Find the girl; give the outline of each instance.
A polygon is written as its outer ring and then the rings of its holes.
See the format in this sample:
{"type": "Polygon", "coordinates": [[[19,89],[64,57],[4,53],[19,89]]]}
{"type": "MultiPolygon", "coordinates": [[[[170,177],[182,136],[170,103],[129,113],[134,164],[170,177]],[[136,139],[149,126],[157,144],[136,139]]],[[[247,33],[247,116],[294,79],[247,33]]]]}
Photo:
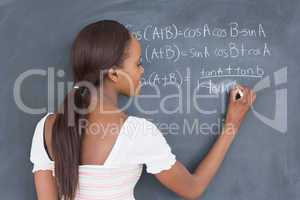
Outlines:
{"type": "Polygon", "coordinates": [[[230,100],[224,128],[213,146],[206,156],[199,164],[194,172],[190,173],[182,163],[176,159],[163,135],[155,125],[147,119],[135,116],[129,116],[117,107],[119,95],[134,96],[140,94],[141,80],[144,70],[140,62],[141,54],[141,45],[122,24],[111,20],[104,20],[90,24],[81,30],[74,41],[71,52],[71,60],[73,69],[74,87],[66,97],[60,110],[56,113],[48,113],[37,123],[32,142],[30,159],[33,164],[34,177],[38,200],[78,200],[83,199],[134,200],[134,188],[142,172],[142,165],[146,164],[146,171],[152,174],[165,186],[184,199],[196,199],[201,196],[215,175],[221,164],[225,155],[234,139],[245,116],[256,97],[254,92],[244,86],[240,86],[230,91],[230,100]],[[238,91],[242,91],[243,96],[237,100],[234,99],[238,91]]]}

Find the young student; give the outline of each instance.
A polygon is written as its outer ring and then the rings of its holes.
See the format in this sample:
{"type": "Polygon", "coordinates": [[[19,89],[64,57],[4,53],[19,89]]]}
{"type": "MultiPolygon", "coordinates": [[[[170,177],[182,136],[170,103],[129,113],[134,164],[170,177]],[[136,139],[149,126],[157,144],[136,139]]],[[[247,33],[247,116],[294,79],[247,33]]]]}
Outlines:
{"type": "Polygon", "coordinates": [[[32,139],[30,159],[33,164],[33,169],[36,191],[39,200],[74,200],[86,199],[93,200],[99,199],[116,200],[135,200],[134,193],[134,188],[141,175],[143,164],[146,164],[146,171],[152,174],[165,186],[184,199],[197,199],[202,195],[220,167],[225,155],[233,141],[249,108],[256,99],[255,93],[247,87],[240,85],[230,91],[230,100],[224,128],[212,148],[198,166],[194,172],[190,173],[182,163],[177,160],[166,140],[155,124],[145,118],[129,115],[121,111],[117,104],[119,95],[135,96],[140,94],[141,78],[144,72],[144,68],[140,62],[141,54],[141,45],[122,24],[112,20],[103,20],[91,24],[83,28],[76,37],[71,50],[71,61],[73,69],[74,87],[66,96],[59,112],[55,113],[48,113],[38,122],[32,139]],[[234,97],[239,92],[244,93],[237,101],[234,97]]]}

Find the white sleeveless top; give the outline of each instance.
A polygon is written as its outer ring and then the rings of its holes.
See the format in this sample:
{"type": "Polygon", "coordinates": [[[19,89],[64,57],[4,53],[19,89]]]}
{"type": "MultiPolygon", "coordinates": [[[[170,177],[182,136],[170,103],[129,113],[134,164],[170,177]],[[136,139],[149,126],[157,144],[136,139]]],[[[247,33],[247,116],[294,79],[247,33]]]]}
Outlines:
{"type": "MultiPolygon", "coordinates": [[[[146,172],[154,174],[170,168],[176,162],[176,157],[171,151],[171,149],[163,135],[156,125],[147,119],[134,116],[128,116],[121,128],[116,141],[111,151],[103,165],[79,165],[79,183],[75,200],[135,200],[134,195],[134,188],[141,175],[143,164],[146,164],[146,172]]],[[[54,162],[49,157],[44,145],[44,123],[48,115],[54,113],[48,113],[39,120],[36,126],[32,140],[30,156],[30,160],[33,164],[33,173],[39,170],[51,170],[54,177],[54,162]]]]}

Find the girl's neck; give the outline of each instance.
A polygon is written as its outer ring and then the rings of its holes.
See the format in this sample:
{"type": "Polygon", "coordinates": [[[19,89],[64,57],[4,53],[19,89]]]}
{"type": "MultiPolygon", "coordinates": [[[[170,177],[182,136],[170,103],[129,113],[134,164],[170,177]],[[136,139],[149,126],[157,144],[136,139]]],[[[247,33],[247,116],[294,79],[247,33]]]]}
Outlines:
{"type": "Polygon", "coordinates": [[[118,102],[119,98],[119,94],[113,86],[108,84],[102,84],[104,85],[97,88],[97,94],[92,94],[92,101],[96,102],[95,110],[90,111],[92,112],[96,112],[98,114],[102,113],[103,111],[107,112],[111,111],[115,111],[122,112],[117,110],[119,110],[118,102]]]}

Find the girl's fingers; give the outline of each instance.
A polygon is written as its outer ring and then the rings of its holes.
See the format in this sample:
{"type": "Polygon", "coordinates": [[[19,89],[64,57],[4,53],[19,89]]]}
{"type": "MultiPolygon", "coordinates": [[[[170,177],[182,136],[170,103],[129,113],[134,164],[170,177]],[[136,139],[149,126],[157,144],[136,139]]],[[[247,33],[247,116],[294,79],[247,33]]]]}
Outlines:
{"type": "Polygon", "coordinates": [[[239,85],[238,88],[238,92],[240,96],[240,99],[241,103],[245,104],[247,101],[247,88],[245,86],[241,85],[239,85]]]}
{"type": "Polygon", "coordinates": [[[244,103],[249,106],[251,106],[255,100],[256,96],[254,92],[248,87],[247,86],[243,86],[244,94],[244,103]]]}
{"type": "Polygon", "coordinates": [[[252,105],[256,98],[256,96],[255,92],[248,87],[244,85],[241,85],[237,84],[230,92],[230,97],[232,100],[233,101],[241,102],[241,103],[249,106],[252,105]]]}
{"type": "Polygon", "coordinates": [[[240,86],[238,85],[236,85],[231,91],[231,97],[233,101],[240,101],[242,99],[240,86]]]}
{"type": "Polygon", "coordinates": [[[235,101],[236,91],[237,93],[236,87],[236,86],[230,90],[230,96],[229,94],[231,101],[235,101]]]}

